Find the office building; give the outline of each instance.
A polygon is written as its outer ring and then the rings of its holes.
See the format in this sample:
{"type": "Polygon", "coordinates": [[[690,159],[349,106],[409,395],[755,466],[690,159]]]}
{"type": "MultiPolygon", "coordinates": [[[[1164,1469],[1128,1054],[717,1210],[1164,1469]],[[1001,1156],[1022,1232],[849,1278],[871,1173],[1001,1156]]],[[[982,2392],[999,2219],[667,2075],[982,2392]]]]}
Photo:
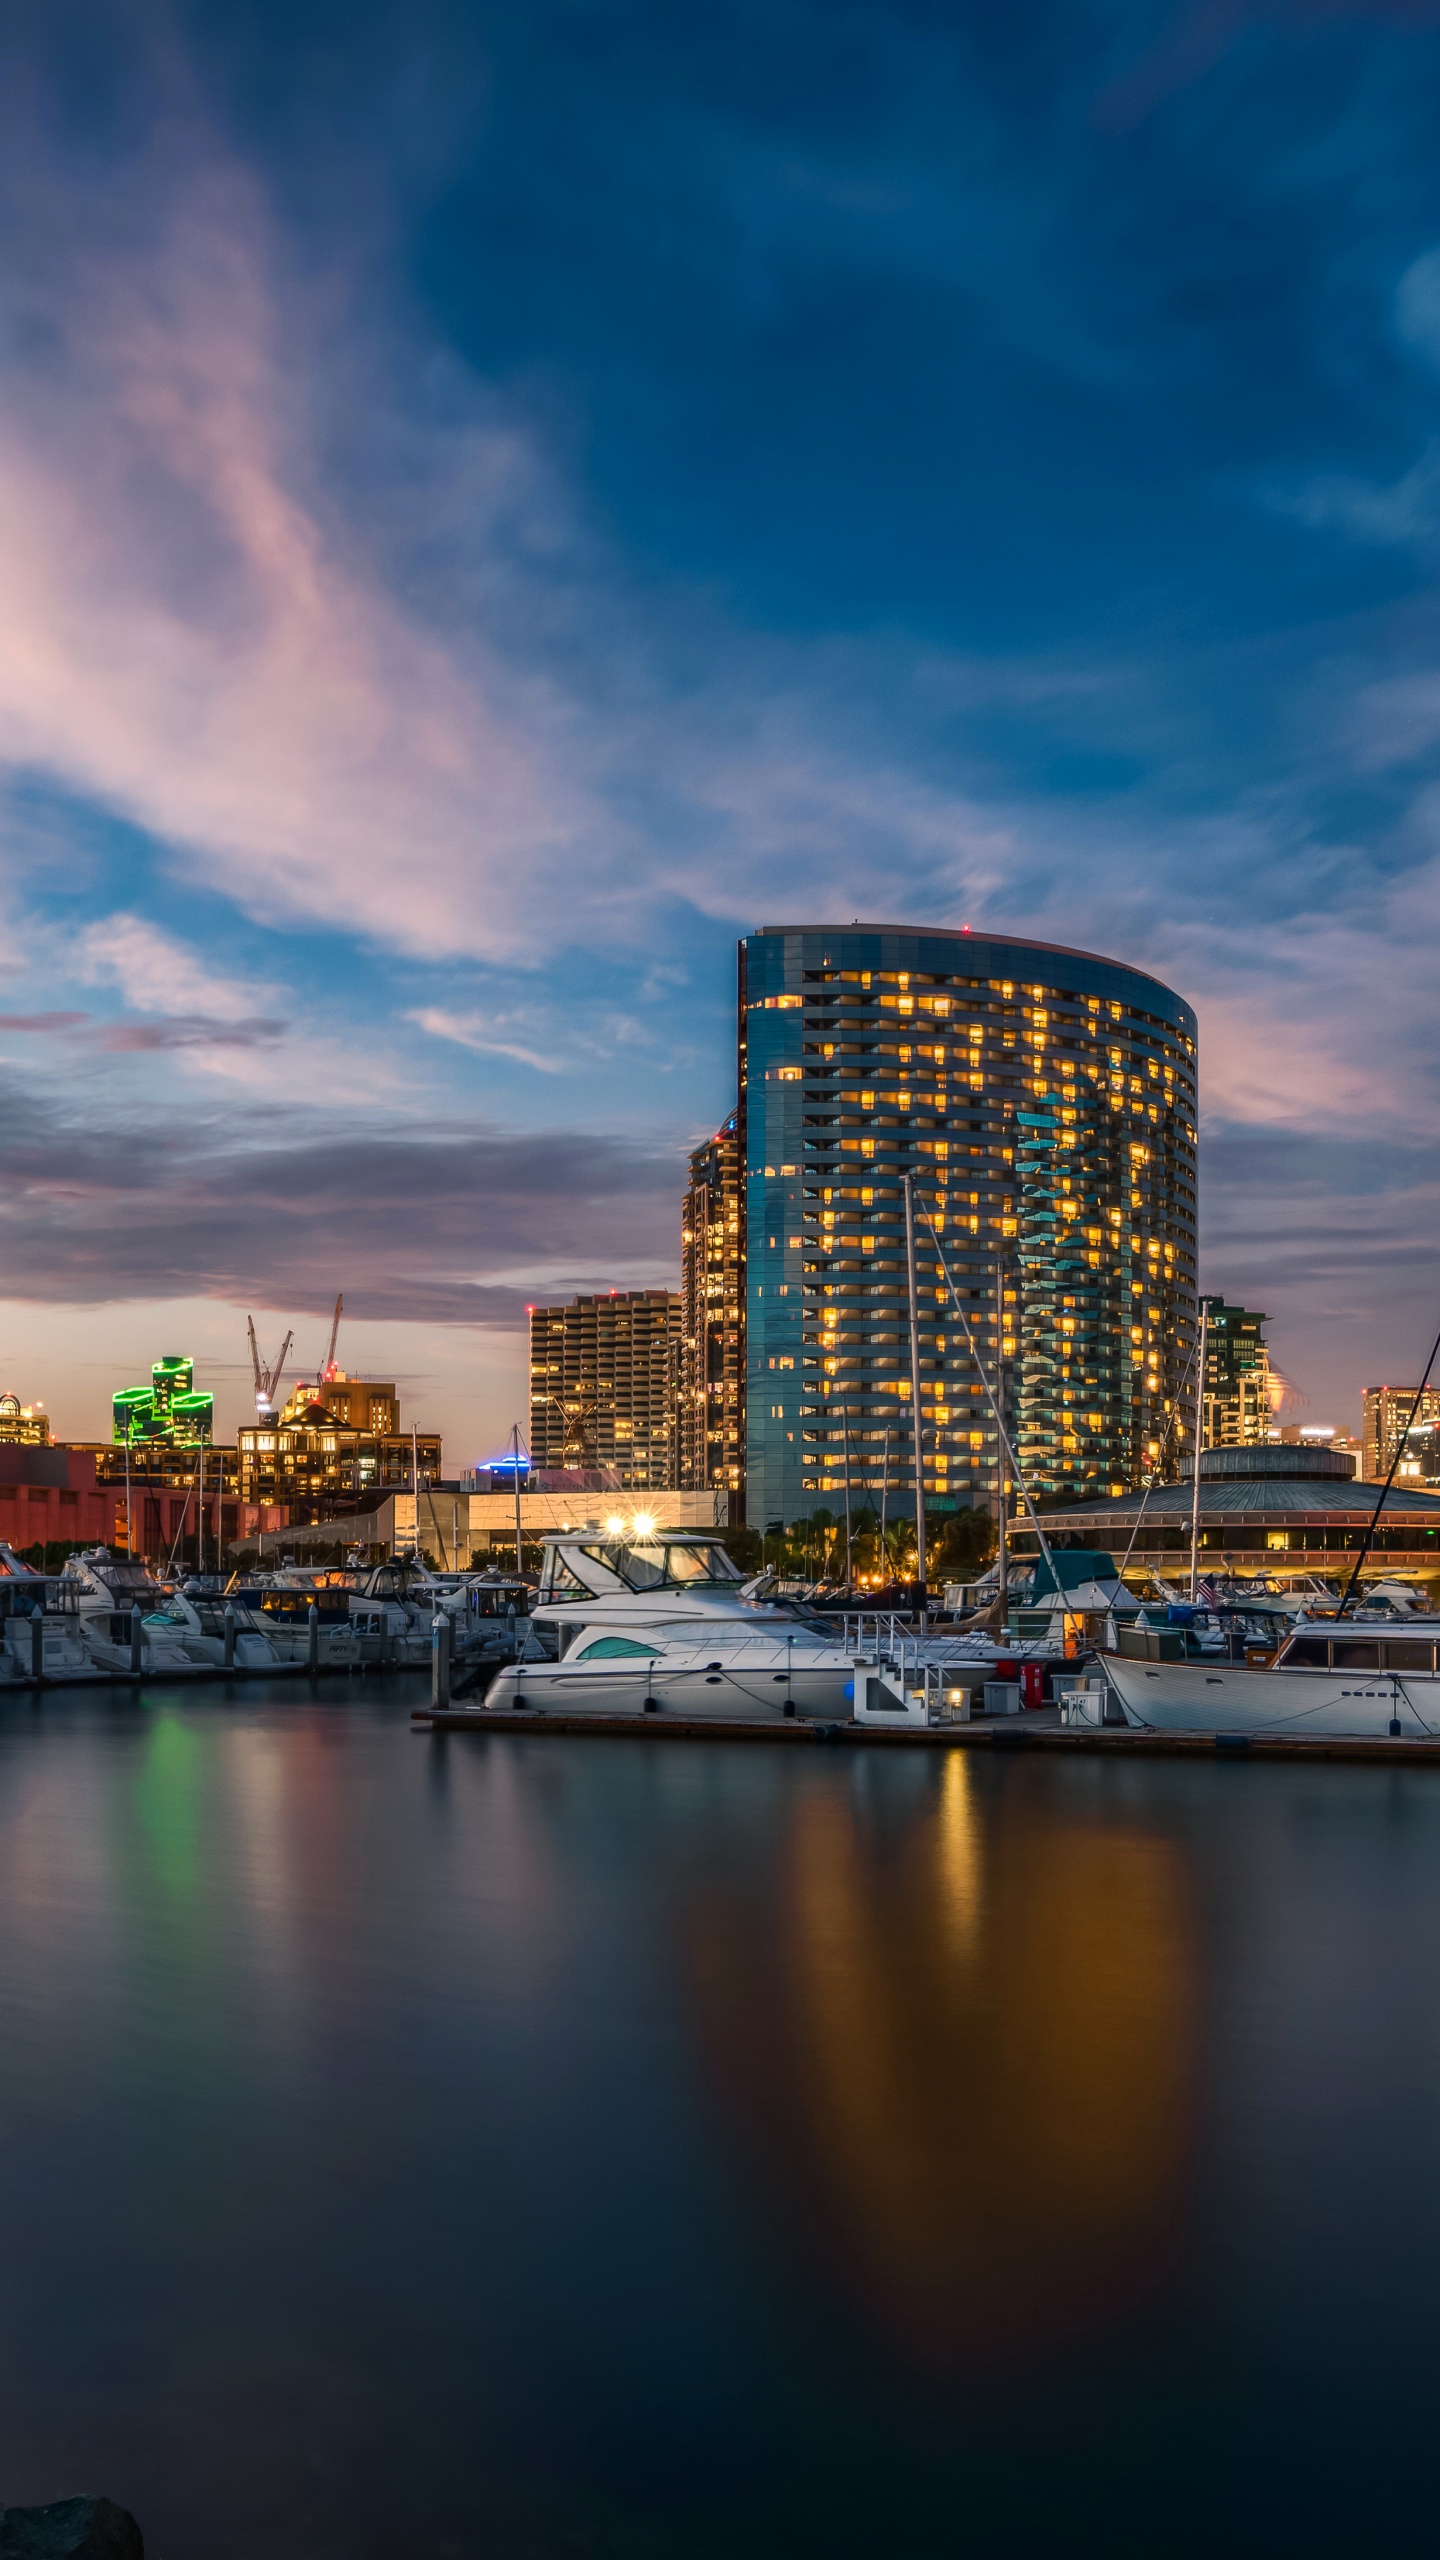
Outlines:
{"type": "Polygon", "coordinates": [[[575,1298],[567,1304],[530,1307],[531,1404],[530,1457],[535,1468],[615,1469],[626,1492],[675,1489],[678,1481],[677,1409],[680,1378],[681,1297],[674,1291],[644,1290],[575,1298]]]}
{"type": "Polygon", "coordinates": [[[193,1362],[185,1357],[167,1356],[153,1363],[150,1386],[120,1389],[113,1398],[113,1442],[137,1447],[148,1443],[200,1444],[213,1437],[213,1396],[194,1390],[193,1362]]]}
{"type": "Polygon", "coordinates": [[[1155,978],[1095,955],[1005,936],[858,925],[760,929],[740,943],[738,1129],[745,1196],[747,1518],[753,1527],[794,1518],[839,1495],[913,1510],[914,1454],[902,1176],[913,1176],[917,1214],[922,1439],[927,1502],[937,1509],[988,1501],[998,1480],[996,1436],[948,1276],[981,1353],[1011,1364],[1011,1406],[1020,1461],[1037,1492],[1054,1500],[1123,1489],[1156,1464],[1173,1467],[1185,1418],[1176,1411],[1196,1326],[1196,1019],[1189,1006],[1155,978]]]}
{"type": "Polygon", "coordinates": [[[1205,1298],[1206,1336],[1202,1443],[1211,1448],[1250,1446],[1267,1442],[1271,1429],[1271,1377],[1268,1351],[1263,1334],[1266,1315],[1234,1306],[1217,1296],[1205,1298]]]}
{"type": "MultiPolygon", "coordinates": [[[[1409,1424],[1416,1393],[1415,1387],[1380,1385],[1364,1389],[1362,1416],[1362,1473],[1369,1480],[1383,1482],[1396,1451],[1397,1442],[1409,1424]]],[[[1440,1421],[1440,1387],[1426,1386],[1413,1416],[1416,1430],[1440,1421]]]]}
{"type": "Polygon", "coordinates": [[[682,1322],[679,1410],[679,1484],[686,1489],[724,1488],[737,1510],[744,1483],[744,1335],[745,1265],[738,1125],[733,1112],[713,1138],[692,1153],[682,1216],[681,1294],[682,1322]]]}

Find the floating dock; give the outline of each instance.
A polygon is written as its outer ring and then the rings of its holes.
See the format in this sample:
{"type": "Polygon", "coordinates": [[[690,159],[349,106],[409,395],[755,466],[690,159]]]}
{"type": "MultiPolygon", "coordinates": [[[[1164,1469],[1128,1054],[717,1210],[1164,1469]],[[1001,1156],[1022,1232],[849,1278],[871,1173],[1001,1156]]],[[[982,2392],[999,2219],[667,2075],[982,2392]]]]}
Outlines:
{"type": "Polygon", "coordinates": [[[1265,1759],[1270,1761],[1345,1760],[1440,1767],[1440,1741],[1330,1736],[1300,1737],[1162,1733],[1123,1728],[1069,1727],[1026,1720],[886,1727],[845,1721],[828,1723],[795,1718],[766,1722],[651,1716],[617,1717],[540,1712],[425,1708],[412,1711],[414,1730],[486,1737],[513,1734],[638,1738],[654,1741],[738,1741],[846,1748],[973,1750],[1010,1753],[1265,1759]]]}

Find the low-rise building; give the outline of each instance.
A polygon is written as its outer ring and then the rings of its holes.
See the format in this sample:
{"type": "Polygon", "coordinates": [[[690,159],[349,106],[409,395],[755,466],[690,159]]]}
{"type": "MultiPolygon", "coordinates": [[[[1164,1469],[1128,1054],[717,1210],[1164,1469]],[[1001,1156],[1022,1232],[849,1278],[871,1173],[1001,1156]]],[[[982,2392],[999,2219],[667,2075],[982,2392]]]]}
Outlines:
{"type": "MultiPolygon", "coordinates": [[[[409,1554],[418,1546],[440,1570],[509,1569],[515,1563],[515,1499],[513,1491],[476,1493],[457,1483],[422,1485],[418,1502],[410,1490],[389,1492],[371,1508],[302,1525],[260,1521],[248,1535],[249,1542],[268,1556],[317,1548],[352,1547],[376,1558],[409,1554]]],[[[574,1498],[547,1492],[523,1491],[520,1498],[522,1549],[526,1563],[533,1565],[547,1531],[593,1523],[603,1535],[633,1528],[714,1530],[728,1524],[728,1498],[721,1487],[696,1492],[664,1491],[639,1499],[603,1491],[574,1498]]]]}
{"type": "Polygon", "coordinates": [[[0,1445],[50,1446],[52,1442],[52,1433],[49,1419],[42,1404],[26,1405],[11,1391],[0,1396],[0,1445]]]}
{"type": "Polygon", "coordinates": [[[35,1550],[63,1546],[114,1545],[123,1543],[123,1497],[97,1483],[93,1450],[77,1445],[8,1445],[0,1445],[0,1542],[29,1558],[35,1550]]]}
{"type": "MultiPolygon", "coordinates": [[[[1204,1451],[1201,1456],[1199,1548],[1202,1571],[1315,1573],[1342,1587],[1362,1549],[1380,1488],[1354,1479],[1346,1452],[1276,1442],[1265,1446],[1204,1451]]],[[[1039,1510],[1040,1523],[1052,1544],[1109,1550],[1118,1560],[1127,1555],[1136,1571],[1157,1570],[1173,1581],[1183,1571],[1191,1540],[1193,1478],[1116,1497],[1039,1510]]],[[[1365,1579],[1396,1572],[1425,1579],[1440,1576],[1440,1495],[1395,1484],[1387,1497],[1366,1559],[1365,1579]]],[[[1027,1523],[1017,1523],[1013,1533],[1016,1554],[1035,1553],[1036,1540],[1027,1523]]]]}

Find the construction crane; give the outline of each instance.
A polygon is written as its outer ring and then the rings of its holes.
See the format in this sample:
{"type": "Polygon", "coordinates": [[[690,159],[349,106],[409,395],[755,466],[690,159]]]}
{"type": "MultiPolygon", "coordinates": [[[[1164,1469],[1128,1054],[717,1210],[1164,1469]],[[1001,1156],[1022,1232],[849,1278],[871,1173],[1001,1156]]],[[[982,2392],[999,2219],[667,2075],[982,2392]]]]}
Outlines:
{"type": "Polygon", "coordinates": [[[339,1328],[343,1311],[343,1295],[337,1295],[326,1357],[320,1369],[317,1385],[321,1391],[336,1376],[335,1354],[339,1328]]]}
{"type": "Polygon", "coordinates": [[[293,1340],[293,1331],[288,1331],[278,1357],[272,1367],[266,1368],[262,1363],[252,1317],[246,1317],[254,1376],[257,1412],[263,1417],[273,1414],[275,1396],[293,1340]]]}

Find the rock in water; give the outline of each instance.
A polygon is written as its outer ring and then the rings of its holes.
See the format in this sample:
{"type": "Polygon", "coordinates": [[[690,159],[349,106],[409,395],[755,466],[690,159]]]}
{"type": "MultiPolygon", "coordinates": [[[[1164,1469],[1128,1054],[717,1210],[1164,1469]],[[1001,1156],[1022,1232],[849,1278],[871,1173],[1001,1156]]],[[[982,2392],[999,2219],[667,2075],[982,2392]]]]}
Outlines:
{"type": "Polygon", "coordinates": [[[108,2499],[81,2496],[43,2506],[0,2508],[0,2560],[144,2560],[142,2533],[133,2515],[108,2499]]]}

